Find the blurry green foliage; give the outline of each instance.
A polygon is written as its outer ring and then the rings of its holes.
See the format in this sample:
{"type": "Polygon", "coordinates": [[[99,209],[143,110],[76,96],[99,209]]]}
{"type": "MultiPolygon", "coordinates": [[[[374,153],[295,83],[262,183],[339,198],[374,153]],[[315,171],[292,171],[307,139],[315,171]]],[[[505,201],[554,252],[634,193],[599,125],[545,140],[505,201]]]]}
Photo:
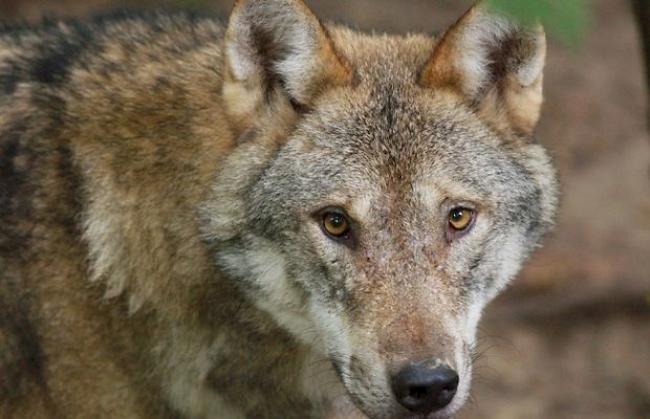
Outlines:
{"type": "Polygon", "coordinates": [[[577,47],[583,39],[588,23],[588,0],[487,0],[488,6],[495,11],[512,17],[520,21],[524,24],[531,24],[538,21],[542,23],[547,32],[572,47],[577,47]]]}

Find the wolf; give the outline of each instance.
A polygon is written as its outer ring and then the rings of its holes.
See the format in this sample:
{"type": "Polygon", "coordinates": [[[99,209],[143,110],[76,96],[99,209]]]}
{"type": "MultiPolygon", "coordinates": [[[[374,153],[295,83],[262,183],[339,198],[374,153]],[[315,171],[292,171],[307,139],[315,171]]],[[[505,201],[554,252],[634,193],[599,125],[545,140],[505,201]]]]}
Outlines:
{"type": "Polygon", "coordinates": [[[552,224],[557,203],[557,183],[550,159],[534,136],[541,106],[546,43],[542,27],[522,25],[478,3],[440,36],[363,34],[340,25],[321,23],[301,0],[237,0],[226,26],[209,17],[179,14],[119,15],[84,22],[52,20],[36,26],[3,27],[0,41],[0,418],[451,418],[469,397],[476,327],[484,308],[509,282],[552,224]]]}

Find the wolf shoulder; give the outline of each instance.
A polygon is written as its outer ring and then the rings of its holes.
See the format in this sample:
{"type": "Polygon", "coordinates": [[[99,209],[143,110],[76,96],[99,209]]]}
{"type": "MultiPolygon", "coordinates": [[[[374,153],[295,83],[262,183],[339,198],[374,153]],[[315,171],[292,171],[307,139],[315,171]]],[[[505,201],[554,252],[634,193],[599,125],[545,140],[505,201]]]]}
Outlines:
{"type": "Polygon", "coordinates": [[[85,183],[100,176],[124,184],[141,184],[149,180],[156,184],[177,182],[203,176],[214,163],[214,159],[229,149],[232,140],[221,104],[223,26],[218,20],[181,14],[159,14],[137,15],[119,14],[84,22],[49,21],[37,26],[0,27],[0,146],[4,152],[0,155],[3,167],[16,167],[15,159],[24,161],[28,155],[62,155],[85,183]]]}

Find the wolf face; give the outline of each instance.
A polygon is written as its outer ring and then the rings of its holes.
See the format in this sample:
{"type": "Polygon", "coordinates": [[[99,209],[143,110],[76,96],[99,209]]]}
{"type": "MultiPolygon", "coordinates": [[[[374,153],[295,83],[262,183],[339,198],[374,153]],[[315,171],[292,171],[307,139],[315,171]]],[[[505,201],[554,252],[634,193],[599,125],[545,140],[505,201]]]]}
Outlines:
{"type": "Polygon", "coordinates": [[[437,41],[424,36],[364,36],[339,27],[323,27],[301,2],[279,1],[241,1],[235,6],[226,37],[225,100],[230,119],[239,136],[239,147],[226,159],[216,179],[210,199],[203,207],[204,234],[218,266],[229,274],[250,300],[313,352],[329,359],[351,399],[369,418],[450,417],[468,397],[475,330],[484,306],[506,285],[552,223],[556,201],[555,177],[546,153],[530,138],[539,115],[545,43],[541,28],[524,29],[488,13],[483,6],[473,8],[437,41]]]}

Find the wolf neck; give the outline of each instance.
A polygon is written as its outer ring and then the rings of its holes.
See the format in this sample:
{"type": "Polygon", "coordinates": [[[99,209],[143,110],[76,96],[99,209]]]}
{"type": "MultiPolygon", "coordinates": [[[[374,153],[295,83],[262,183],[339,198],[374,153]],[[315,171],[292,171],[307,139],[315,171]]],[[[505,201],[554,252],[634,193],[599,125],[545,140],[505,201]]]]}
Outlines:
{"type": "Polygon", "coordinates": [[[172,405],[189,417],[269,417],[269,412],[287,411],[298,406],[297,412],[310,412],[314,407],[303,391],[300,375],[310,355],[306,347],[297,343],[265,313],[257,309],[238,292],[224,283],[220,295],[213,303],[212,310],[208,316],[193,324],[188,322],[168,326],[167,332],[158,342],[159,354],[164,370],[165,391],[172,405]],[[233,380],[239,374],[245,375],[246,380],[233,380]],[[246,395],[246,403],[241,405],[242,395],[246,395]]]}
{"type": "Polygon", "coordinates": [[[91,249],[118,243],[127,249],[110,249],[115,252],[135,258],[134,263],[125,264],[138,269],[131,271],[109,269],[97,279],[104,282],[112,292],[111,284],[122,284],[120,293],[106,294],[109,299],[124,299],[130,302],[130,313],[123,312],[119,322],[136,324],[143,318],[149,318],[148,342],[140,350],[143,355],[153,354],[152,362],[163,384],[162,390],[171,405],[189,417],[266,417],[268,413],[293,409],[297,412],[310,412],[314,407],[305,392],[300,376],[309,357],[322,371],[328,365],[326,361],[314,362],[314,357],[305,346],[289,335],[269,314],[252,303],[250,297],[233,284],[233,280],[217,270],[205,246],[200,240],[197,226],[190,208],[180,208],[168,215],[167,220],[185,220],[190,232],[179,232],[178,244],[172,246],[174,236],[170,234],[167,244],[140,246],[137,241],[155,238],[154,229],[163,229],[134,208],[131,213],[120,212],[105,220],[100,229],[95,220],[91,220],[87,232],[88,240],[97,240],[96,236],[88,235],[97,232],[119,231],[137,242],[99,240],[91,249]],[[242,394],[246,394],[245,411],[239,403],[242,394]],[[232,379],[243,374],[247,378],[238,382],[232,379]],[[118,226],[108,224],[118,216],[118,226]],[[152,247],[156,257],[151,256],[152,247]]]}
{"type": "MultiPolygon", "coordinates": [[[[301,378],[306,364],[313,364],[310,375],[331,373],[328,362],[317,357],[288,333],[263,307],[259,307],[232,279],[216,269],[211,254],[201,239],[196,210],[206,191],[195,191],[171,206],[165,201],[166,191],[148,190],[146,196],[140,196],[138,191],[114,185],[112,180],[102,179],[103,187],[92,187],[92,191],[102,191],[89,198],[85,234],[93,260],[93,279],[106,285],[108,300],[123,299],[129,304],[129,312],[123,312],[117,321],[128,327],[147,317],[149,329],[139,350],[143,356],[154,355],[150,362],[163,384],[161,390],[170,405],[188,417],[267,417],[270,412],[295,411],[298,418],[318,408],[315,404],[327,404],[316,389],[305,389],[301,378]],[[240,403],[242,394],[247,394],[245,408],[240,403]],[[238,382],[232,379],[243,374],[247,378],[238,382]],[[118,202],[121,208],[111,210],[118,202]]],[[[210,184],[210,176],[200,180],[205,186],[210,184]]],[[[250,260],[261,262],[258,255],[250,260]]],[[[93,177],[89,182],[100,182],[93,177]]]]}
{"type": "MultiPolygon", "coordinates": [[[[297,419],[327,403],[326,396],[319,394],[319,389],[305,388],[307,381],[300,377],[319,375],[324,377],[331,373],[328,361],[319,357],[285,331],[272,316],[256,306],[232,281],[215,270],[205,268],[210,274],[205,277],[202,285],[194,283],[195,290],[186,294],[168,295],[170,305],[156,306],[146,299],[129,318],[117,320],[128,326],[129,322],[139,323],[142,318],[151,319],[148,323],[151,330],[145,343],[139,350],[145,356],[153,354],[151,361],[162,384],[161,391],[171,406],[189,418],[208,417],[274,417],[268,412],[295,411],[297,419]],[[240,374],[245,376],[246,380],[232,380],[240,374]],[[241,404],[241,394],[246,394],[246,404],[241,404]]],[[[179,283],[188,279],[150,268],[162,283],[179,283]]],[[[112,299],[130,298],[128,286],[122,295],[112,299]]],[[[327,381],[337,380],[332,375],[327,381]]]]}

